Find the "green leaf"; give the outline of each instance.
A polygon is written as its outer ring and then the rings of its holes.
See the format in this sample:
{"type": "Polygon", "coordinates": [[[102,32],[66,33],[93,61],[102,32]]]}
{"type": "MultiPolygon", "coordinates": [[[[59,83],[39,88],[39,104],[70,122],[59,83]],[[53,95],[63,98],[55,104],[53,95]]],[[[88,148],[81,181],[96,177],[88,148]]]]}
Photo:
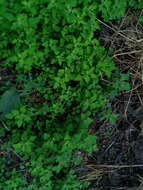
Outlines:
{"type": "Polygon", "coordinates": [[[143,22],[143,17],[142,15],[139,19],[139,22],[143,22]]]}
{"type": "Polygon", "coordinates": [[[1,98],[0,99],[0,112],[2,113],[1,116],[3,116],[9,113],[14,109],[16,108],[19,103],[20,105],[20,97],[16,89],[12,87],[13,88],[11,88],[2,94],[1,98]]]}

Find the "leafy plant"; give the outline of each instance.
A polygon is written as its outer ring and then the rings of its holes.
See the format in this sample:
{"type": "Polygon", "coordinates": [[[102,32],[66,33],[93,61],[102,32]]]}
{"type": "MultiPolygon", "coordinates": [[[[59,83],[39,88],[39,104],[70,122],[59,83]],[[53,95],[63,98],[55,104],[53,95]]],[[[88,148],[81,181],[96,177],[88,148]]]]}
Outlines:
{"type": "Polygon", "coordinates": [[[0,130],[0,136],[2,139],[1,151],[3,156],[0,160],[2,169],[0,172],[0,186],[1,190],[25,190],[75,190],[83,189],[87,184],[80,183],[76,178],[72,169],[73,164],[79,163],[75,154],[75,150],[82,149],[86,151],[90,154],[97,150],[96,143],[96,137],[88,134],[88,126],[92,120],[92,116],[100,112],[102,118],[115,122],[116,116],[112,114],[112,110],[106,105],[110,98],[114,98],[120,91],[129,89],[128,78],[116,71],[115,65],[111,58],[105,54],[106,50],[100,45],[96,32],[100,30],[100,25],[96,18],[99,16],[106,20],[115,19],[123,16],[127,5],[127,1],[118,1],[68,0],[62,0],[58,1],[52,0],[22,0],[5,1],[0,0],[0,50],[1,68],[7,68],[12,71],[16,81],[11,81],[11,86],[16,86],[20,91],[20,95],[14,87],[2,93],[0,103],[0,110],[5,118],[3,125],[8,126],[9,132],[4,126],[0,130]]]}

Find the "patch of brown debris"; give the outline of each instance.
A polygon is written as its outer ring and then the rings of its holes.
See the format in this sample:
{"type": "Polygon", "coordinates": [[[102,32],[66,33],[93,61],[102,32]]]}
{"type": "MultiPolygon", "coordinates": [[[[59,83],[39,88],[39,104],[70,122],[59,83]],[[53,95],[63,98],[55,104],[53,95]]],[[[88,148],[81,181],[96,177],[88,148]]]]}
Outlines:
{"type": "Polygon", "coordinates": [[[132,10],[128,10],[127,14],[119,21],[113,21],[105,24],[103,21],[98,19],[101,25],[100,37],[99,38],[102,44],[106,49],[108,53],[112,58],[122,73],[126,73],[129,72],[130,78],[131,90],[123,92],[111,102],[112,108],[115,113],[119,114],[120,118],[114,126],[109,124],[107,121],[102,122],[95,120],[91,126],[98,138],[97,143],[100,151],[94,153],[91,157],[84,159],[82,165],[76,170],[80,180],[91,182],[90,190],[113,190],[117,189],[128,190],[139,190],[143,189],[143,23],[139,23],[139,17],[143,16],[143,11],[133,12],[132,10]]]}

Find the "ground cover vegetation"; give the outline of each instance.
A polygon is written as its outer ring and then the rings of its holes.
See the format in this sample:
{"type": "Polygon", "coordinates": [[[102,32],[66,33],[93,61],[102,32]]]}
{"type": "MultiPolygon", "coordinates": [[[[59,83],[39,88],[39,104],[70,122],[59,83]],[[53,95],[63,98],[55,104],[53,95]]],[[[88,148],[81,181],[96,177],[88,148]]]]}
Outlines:
{"type": "Polygon", "coordinates": [[[108,120],[112,124],[117,120],[117,115],[113,114],[110,105],[108,105],[109,100],[113,99],[120,91],[129,90],[130,86],[128,83],[129,75],[125,73],[120,73],[110,56],[113,50],[109,48],[108,56],[106,49],[102,47],[98,38],[101,28],[101,23],[99,19],[105,22],[123,17],[127,8],[132,7],[136,9],[143,7],[143,2],[139,0],[124,1],[94,0],[62,0],[58,1],[52,0],[20,1],[18,0],[8,1],[0,0],[0,7],[0,88],[0,163],[1,167],[0,172],[0,190],[72,190],[85,189],[87,185],[79,181],[74,173],[73,166],[78,165],[81,159],[80,155],[76,155],[76,150],[84,150],[90,154],[97,149],[96,144],[96,136],[88,133],[88,127],[94,117],[100,117],[101,120],[108,120]]]}
{"type": "Polygon", "coordinates": [[[143,72],[142,68],[143,60],[143,26],[142,17],[143,13],[142,9],[134,10],[129,8],[120,20],[104,22],[100,20],[99,21],[103,26],[98,39],[102,42],[102,46],[106,47],[106,51],[110,47],[112,50],[112,58],[122,73],[128,72],[130,75],[130,83],[131,87],[130,90],[124,91],[114,98],[110,103],[113,112],[118,114],[118,118],[115,124],[111,125],[107,120],[101,121],[95,118],[93,123],[89,126],[90,132],[98,137],[96,142],[98,147],[98,151],[93,153],[90,157],[83,155],[84,158],[81,164],[76,168],[76,172],[80,180],[85,181],[90,181],[91,183],[88,190],[109,190],[122,189],[131,190],[142,189],[143,185],[143,148],[143,132],[142,134],[143,118],[143,72]]]}

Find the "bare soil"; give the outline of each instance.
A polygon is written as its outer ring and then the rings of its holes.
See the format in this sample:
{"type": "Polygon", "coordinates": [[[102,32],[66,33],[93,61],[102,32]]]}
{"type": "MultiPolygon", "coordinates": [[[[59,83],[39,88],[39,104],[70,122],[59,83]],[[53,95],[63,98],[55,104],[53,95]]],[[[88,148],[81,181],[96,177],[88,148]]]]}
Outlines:
{"type": "Polygon", "coordinates": [[[116,190],[120,189],[125,190],[143,190],[143,23],[139,23],[139,17],[143,15],[143,11],[139,11],[133,12],[132,10],[128,10],[126,15],[121,20],[105,23],[101,20],[97,19],[101,24],[101,31],[98,33],[100,41],[107,51],[107,55],[111,56],[118,67],[121,73],[130,73],[130,78],[131,90],[123,92],[110,103],[114,113],[119,114],[119,118],[115,125],[111,125],[106,121],[100,121],[95,118],[94,122],[89,127],[90,131],[97,136],[97,144],[99,150],[90,157],[84,156],[83,162],[77,171],[80,180],[92,182],[88,190],[116,190]]]}

